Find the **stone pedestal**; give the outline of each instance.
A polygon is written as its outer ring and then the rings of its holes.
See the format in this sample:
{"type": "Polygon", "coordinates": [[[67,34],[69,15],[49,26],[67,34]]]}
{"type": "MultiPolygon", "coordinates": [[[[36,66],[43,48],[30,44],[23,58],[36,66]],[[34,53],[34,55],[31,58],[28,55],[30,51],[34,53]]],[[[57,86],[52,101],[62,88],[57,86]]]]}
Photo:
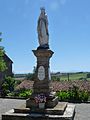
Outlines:
{"type": "Polygon", "coordinates": [[[50,85],[50,78],[51,80],[50,75],[50,70],[49,61],[52,56],[54,52],[50,50],[44,49],[41,49],[37,50],[33,50],[33,52],[37,59],[37,65],[35,74],[34,85],[33,84],[34,93],[37,94],[43,93],[47,95],[50,94],[51,90],[50,85]]]}
{"type": "Polygon", "coordinates": [[[42,93],[46,96],[47,99],[45,105],[46,109],[48,106],[49,108],[57,106],[55,105],[58,104],[58,99],[59,98],[55,97],[55,93],[52,93],[52,89],[50,83],[51,78],[50,73],[50,68],[49,63],[50,59],[52,56],[54,52],[50,50],[44,49],[40,49],[38,50],[33,50],[33,52],[37,59],[37,65],[34,78],[33,93],[31,97],[26,101],[26,107],[33,108],[34,108],[34,109],[38,107],[38,104],[35,103],[35,96],[42,93]]]}

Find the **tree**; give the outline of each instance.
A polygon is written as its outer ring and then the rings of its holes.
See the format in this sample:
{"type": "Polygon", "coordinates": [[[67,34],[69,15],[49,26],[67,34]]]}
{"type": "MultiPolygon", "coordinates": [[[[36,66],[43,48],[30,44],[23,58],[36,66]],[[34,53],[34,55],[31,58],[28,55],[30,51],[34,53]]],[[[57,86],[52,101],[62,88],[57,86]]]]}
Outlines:
{"type": "MultiPolygon", "coordinates": [[[[4,48],[5,47],[0,46],[0,71],[2,72],[6,69],[6,65],[3,59],[4,53],[5,53],[4,48]]],[[[1,31],[0,33],[0,37],[2,35],[1,31]]],[[[0,43],[2,40],[2,38],[0,38],[0,43]]]]}
{"type": "Polygon", "coordinates": [[[35,77],[36,69],[36,67],[34,65],[33,72],[34,73],[28,73],[26,76],[27,81],[28,80],[32,80],[33,81],[35,77]]]}
{"type": "Polygon", "coordinates": [[[90,78],[90,73],[88,73],[87,76],[87,78],[90,78]]]}
{"type": "Polygon", "coordinates": [[[71,74],[67,73],[68,81],[70,80],[69,77],[69,75],[71,74]]]}
{"type": "Polygon", "coordinates": [[[33,76],[33,73],[28,73],[26,76],[27,81],[28,80],[32,80],[33,76]]]}

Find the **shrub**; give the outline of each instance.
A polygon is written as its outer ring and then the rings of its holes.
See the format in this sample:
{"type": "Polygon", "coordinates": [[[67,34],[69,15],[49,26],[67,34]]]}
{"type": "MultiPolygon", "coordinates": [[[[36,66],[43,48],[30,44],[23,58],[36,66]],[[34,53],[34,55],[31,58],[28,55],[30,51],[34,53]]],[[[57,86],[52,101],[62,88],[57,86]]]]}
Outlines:
{"type": "Polygon", "coordinates": [[[5,77],[5,80],[3,84],[2,85],[2,89],[1,96],[4,96],[2,97],[8,96],[6,95],[14,90],[15,81],[12,77],[8,76],[9,77],[5,77]]]}
{"type": "Polygon", "coordinates": [[[19,97],[23,97],[27,98],[32,94],[32,90],[23,90],[19,93],[19,97]]]}
{"type": "Polygon", "coordinates": [[[89,93],[86,91],[81,91],[80,94],[80,96],[82,100],[82,102],[84,102],[88,101],[89,97],[89,93]]]}
{"type": "Polygon", "coordinates": [[[88,73],[87,76],[87,78],[90,78],[90,73],[88,73]]]}
{"type": "Polygon", "coordinates": [[[56,97],[57,95],[60,101],[64,101],[75,102],[84,102],[88,101],[89,97],[89,93],[88,92],[83,90],[84,91],[80,91],[78,87],[77,86],[73,86],[73,88],[68,89],[70,90],[64,91],[59,91],[56,93],[56,97]]]}
{"type": "Polygon", "coordinates": [[[32,80],[33,76],[33,74],[32,73],[28,73],[26,76],[27,81],[28,80],[32,80]]]}
{"type": "Polygon", "coordinates": [[[15,80],[15,84],[18,85],[23,81],[20,80],[15,80]]]}
{"type": "Polygon", "coordinates": [[[79,79],[79,80],[83,80],[85,78],[82,77],[80,78],[79,79]]]}
{"type": "Polygon", "coordinates": [[[8,94],[8,96],[19,97],[27,98],[32,94],[32,90],[28,90],[22,89],[21,90],[12,92],[8,94]]]}
{"type": "Polygon", "coordinates": [[[68,101],[69,96],[67,91],[60,91],[55,94],[58,96],[58,97],[60,101],[68,101]]]}
{"type": "Polygon", "coordinates": [[[80,92],[78,87],[74,85],[73,84],[73,88],[71,90],[72,96],[71,101],[75,101],[78,102],[76,101],[80,102],[81,100],[82,99],[78,96],[80,96],[80,92]]]}

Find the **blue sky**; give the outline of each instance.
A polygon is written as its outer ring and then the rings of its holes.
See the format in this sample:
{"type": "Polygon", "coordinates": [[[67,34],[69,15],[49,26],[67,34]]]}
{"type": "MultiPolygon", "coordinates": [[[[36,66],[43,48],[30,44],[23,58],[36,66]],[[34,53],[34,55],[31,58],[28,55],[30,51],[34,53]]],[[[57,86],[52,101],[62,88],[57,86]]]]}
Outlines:
{"type": "Polygon", "coordinates": [[[51,71],[55,72],[59,71],[61,72],[82,71],[90,71],[90,0],[0,0],[0,30],[3,34],[2,36],[4,41],[0,44],[5,47],[5,50],[7,54],[13,61],[13,72],[16,73],[25,73],[32,72],[33,68],[36,64],[36,59],[32,52],[32,50],[37,49],[38,45],[37,28],[37,23],[38,17],[40,13],[40,7],[44,6],[46,10],[47,16],[48,14],[49,28],[49,41],[50,49],[55,52],[54,53],[53,57],[51,58],[50,63],[51,71]]]}

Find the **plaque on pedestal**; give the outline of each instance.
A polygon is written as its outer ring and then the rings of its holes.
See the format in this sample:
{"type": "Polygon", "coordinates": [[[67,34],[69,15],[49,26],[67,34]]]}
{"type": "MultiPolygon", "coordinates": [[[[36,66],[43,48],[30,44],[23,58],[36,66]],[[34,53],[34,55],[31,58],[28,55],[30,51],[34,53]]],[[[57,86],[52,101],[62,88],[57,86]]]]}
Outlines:
{"type": "Polygon", "coordinates": [[[44,66],[40,66],[38,69],[38,79],[40,80],[44,80],[45,78],[45,70],[44,66]]]}

